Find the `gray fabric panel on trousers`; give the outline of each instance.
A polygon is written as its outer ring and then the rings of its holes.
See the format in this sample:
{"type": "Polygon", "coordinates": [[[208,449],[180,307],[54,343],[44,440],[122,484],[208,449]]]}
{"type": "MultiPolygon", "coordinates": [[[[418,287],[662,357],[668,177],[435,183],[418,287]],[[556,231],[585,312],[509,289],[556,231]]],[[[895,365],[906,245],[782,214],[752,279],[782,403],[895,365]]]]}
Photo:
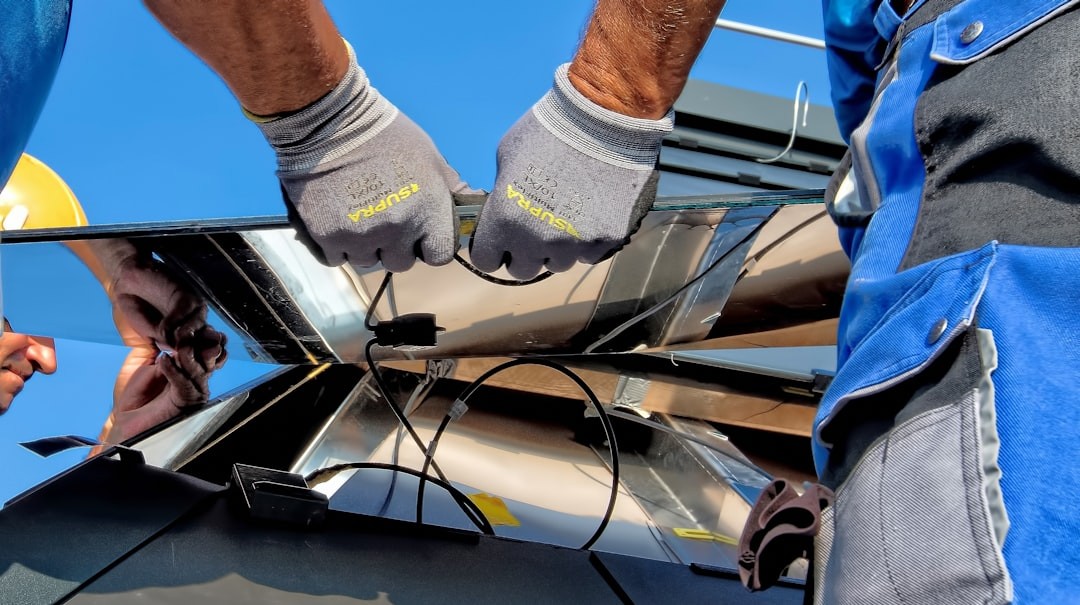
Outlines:
{"type": "Polygon", "coordinates": [[[946,603],[1007,603],[1010,597],[1008,576],[993,535],[984,497],[978,430],[978,391],[972,389],[955,404],[926,411],[901,424],[870,448],[837,494],[832,552],[825,571],[823,602],[833,604],[912,605],[946,603]]]}
{"type": "Polygon", "coordinates": [[[835,531],[835,506],[831,506],[822,512],[821,521],[818,533],[814,540],[813,564],[812,568],[814,593],[813,602],[819,604],[824,603],[825,574],[831,553],[835,531]]]}
{"type": "Polygon", "coordinates": [[[1080,152],[1075,136],[1080,129],[1080,113],[1075,109],[1080,93],[1080,56],[1073,49],[1080,47],[1080,10],[1071,9],[1016,40],[1003,42],[1001,48],[967,66],[939,65],[916,107],[916,135],[926,168],[926,180],[917,224],[900,269],[905,269],[958,252],[975,249],[994,239],[1007,244],[1060,247],[1080,246],[1080,152]]]}

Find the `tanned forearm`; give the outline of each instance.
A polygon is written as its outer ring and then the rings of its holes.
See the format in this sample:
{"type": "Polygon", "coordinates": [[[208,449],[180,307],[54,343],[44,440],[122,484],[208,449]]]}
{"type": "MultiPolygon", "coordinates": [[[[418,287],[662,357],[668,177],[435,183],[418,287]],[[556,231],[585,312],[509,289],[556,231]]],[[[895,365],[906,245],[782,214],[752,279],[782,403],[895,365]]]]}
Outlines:
{"type": "Polygon", "coordinates": [[[152,14],[180,41],[210,66],[225,82],[243,107],[254,114],[271,115],[298,110],[321,98],[342,80],[348,65],[347,51],[335,26],[320,0],[143,0],[152,14]]]}
{"type": "Polygon", "coordinates": [[[120,238],[110,238],[112,239],[80,240],[64,242],[66,246],[79,258],[98,280],[111,298],[112,283],[116,277],[118,267],[128,259],[137,256],[137,250],[129,240],[120,238]]]}
{"type": "Polygon", "coordinates": [[[599,0],[579,49],[569,69],[569,77],[573,85],[585,96],[602,107],[633,117],[656,119],[663,117],[670,109],[685,85],[691,68],[704,45],[726,0],[599,0]]]}

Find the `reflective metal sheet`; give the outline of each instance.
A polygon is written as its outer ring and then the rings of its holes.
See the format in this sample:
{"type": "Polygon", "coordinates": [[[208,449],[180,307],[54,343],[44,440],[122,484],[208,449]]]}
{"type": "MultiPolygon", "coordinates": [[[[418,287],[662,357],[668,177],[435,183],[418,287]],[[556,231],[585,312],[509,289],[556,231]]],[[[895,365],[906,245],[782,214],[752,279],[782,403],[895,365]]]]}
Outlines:
{"type": "MultiPolygon", "coordinates": [[[[547,398],[506,390],[486,390],[470,402],[470,411],[452,424],[440,441],[438,461],[448,478],[467,494],[486,493],[500,498],[512,520],[495,528],[499,536],[571,547],[579,546],[598,523],[612,481],[608,449],[584,446],[573,436],[585,419],[584,406],[571,400],[547,398]]],[[[739,485],[752,492],[769,481],[732,445],[702,432],[701,424],[664,419],[668,424],[713,441],[725,453],[718,457],[708,452],[693,450],[660,432],[645,451],[624,450],[620,456],[623,479],[612,522],[593,549],[686,564],[693,562],[733,567],[738,557],[734,547],[697,542],[675,536],[673,529],[704,529],[735,536],[749,511],[749,502],[738,493],[739,485]]],[[[398,440],[398,424],[377,394],[359,387],[325,424],[289,470],[302,474],[347,461],[393,462],[420,469],[424,457],[410,439],[398,440]]],[[[345,472],[317,488],[332,496],[332,505],[349,511],[413,521],[416,509],[416,483],[403,476],[392,482],[389,473],[345,472]]],[[[423,397],[410,420],[426,443],[463,384],[440,383],[443,388],[423,397]]],[[[425,521],[470,530],[453,501],[436,499],[425,497],[425,521]]],[[[403,374],[387,371],[395,379],[403,374]]]]}
{"type": "MultiPolygon", "coordinates": [[[[610,260],[594,266],[581,266],[528,286],[509,287],[486,282],[456,263],[437,268],[421,265],[397,276],[370,320],[385,320],[404,313],[434,313],[443,331],[435,348],[415,352],[376,348],[377,358],[431,358],[625,351],[691,345],[708,339],[810,324],[836,317],[847,267],[820,204],[820,191],[661,199],[628,246],[610,260]]],[[[56,244],[30,243],[123,235],[155,255],[185,277],[218,315],[215,320],[231,328],[231,355],[244,352],[253,360],[292,364],[361,360],[370,333],[364,325],[371,300],[384,274],[379,269],[327,268],[317,263],[280,220],[264,219],[111,226],[4,234],[3,258],[6,301],[29,329],[71,338],[116,342],[109,332],[108,304],[76,261],[56,244]],[[41,306],[42,295],[53,302],[41,306]]],[[[464,252],[477,208],[461,207],[464,252]]],[[[832,344],[832,334],[821,330],[809,344],[832,344]]]]}

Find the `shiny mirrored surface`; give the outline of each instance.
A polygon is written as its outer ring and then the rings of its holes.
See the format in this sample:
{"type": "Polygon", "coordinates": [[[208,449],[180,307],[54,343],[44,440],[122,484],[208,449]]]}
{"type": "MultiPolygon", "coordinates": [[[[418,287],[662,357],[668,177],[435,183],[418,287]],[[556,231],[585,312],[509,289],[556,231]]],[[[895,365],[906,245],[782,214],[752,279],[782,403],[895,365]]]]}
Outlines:
{"type": "MultiPolygon", "coordinates": [[[[374,336],[367,325],[409,313],[432,313],[442,330],[435,347],[374,348],[377,359],[620,352],[688,347],[725,348],[778,345],[830,345],[834,338],[830,322],[835,319],[848,267],[817,192],[661,199],[627,247],[607,261],[594,266],[581,265],[528,286],[488,282],[458,262],[438,268],[421,265],[393,277],[378,305],[370,306],[386,273],[377,268],[321,266],[280,219],[113,226],[46,231],[24,231],[5,235],[2,257],[5,305],[30,330],[93,342],[120,343],[109,298],[76,249],[81,246],[103,249],[128,244],[153,261],[148,285],[129,279],[128,290],[151,299],[164,274],[207,304],[209,325],[228,339],[230,356],[283,364],[363,361],[365,344],[374,336]]],[[[462,207],[462,255],[467,259],[467,236],[477,209],[462,207]]]]}
{"type": "Polygon", "coordinates": [[[115,442],[154,428],[160,423],[208,406],[218,394],[234,388],[272,370],[273,366],[240,362],[217,368],[198,379],[198,390],[183,393],[179,377],[162,375],[161,366],[172,361],[136,348],[92,343],[20,333],[17,322],[7,322],[11,327],[0,338],[0,456],[7,470],[0,495],[1,503],[92,454],[90,447],[73,449],[44,459],[22,447],[20,443],[62,435],[72,435],[115,442]]]}
{"type": "MultiPolygon", "coordinates": [[[[85,449],[43,461],[17,447],[18,442],[66,433],[119,442],[202,409],[183,422],[186,428],[144,442],[149,451],[167,464],[190,456],[201,435],[211,435],[244,400],[220,394],[275,367],[249,361],[304,365],[363,361],[365,344],[374,336],[366,324],[410,313],[433,313],[442,329],[435,348],[374,348],[377,359],[445,359],[501,355],[541,355],[786,346],[830,345],[847,266],[817,192],[666,198],[648,216],[630,244],[608,261],[558,274],[528,286],[484,281],[460,263],[435,268],[422,265],[393,277],[376,307],[371,304],[386,274],[378,268],[326,267],[315,261],[281,217],[6,232],[0,241],[5,314],[16,331],[58,338],[53,362],[39,361],[32,380],[2,423],[5,458],[19,461],[27,476],[15,484],[26,488],[86,456],[85,449]],[[114,258],[139,260],[117,264],[114,258]]],[[[462,207],[462,254],[467,260],[468,234],[477,208],[462,207]]],[[[0,375],[0,387],[26,380],[17,362],[0,375]]],[[[15,356],[35,356],[21,344],[15,356]]]]}

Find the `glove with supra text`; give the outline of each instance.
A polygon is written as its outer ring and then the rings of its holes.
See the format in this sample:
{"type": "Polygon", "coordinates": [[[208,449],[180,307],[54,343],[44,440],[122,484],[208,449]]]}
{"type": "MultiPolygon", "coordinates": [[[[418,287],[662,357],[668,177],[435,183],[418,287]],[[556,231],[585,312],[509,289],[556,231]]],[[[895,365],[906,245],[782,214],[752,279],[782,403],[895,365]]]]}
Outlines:
{"type": "Polygon", "coordinates": [[[313,253],[325,264],[335,266],[346,262],[365,267],[381,262],[388,271],[398,272],[408,270],[418,258],[431,265],[448,264],[459,246],[452,193],[471,191],[446,162],[426,133],[371,87],[349,46],[350,65],[344,78],[331,92],[303,110],[281,117],[266,119],[251,115],[277,153],[279,176],[290,220],[313,253]]]}
{"type": "Polygon", "coordinates": [[[579,261],[595,265],[625,245],[655,200],[658,175],[654,168],[663,137],[673,129],[672,113],[658,120],[629,117],[598,106],[575,89],[568,78],[568,63],[557,70],[553,89],[509,130],[498,147],[496,183],[480,215],[470,249],[471,259],[475,267],[491,273],[505,263],[510,274],[519,279],[531,278],[545,267],[554,272],[566,271],[579,261]]]}

